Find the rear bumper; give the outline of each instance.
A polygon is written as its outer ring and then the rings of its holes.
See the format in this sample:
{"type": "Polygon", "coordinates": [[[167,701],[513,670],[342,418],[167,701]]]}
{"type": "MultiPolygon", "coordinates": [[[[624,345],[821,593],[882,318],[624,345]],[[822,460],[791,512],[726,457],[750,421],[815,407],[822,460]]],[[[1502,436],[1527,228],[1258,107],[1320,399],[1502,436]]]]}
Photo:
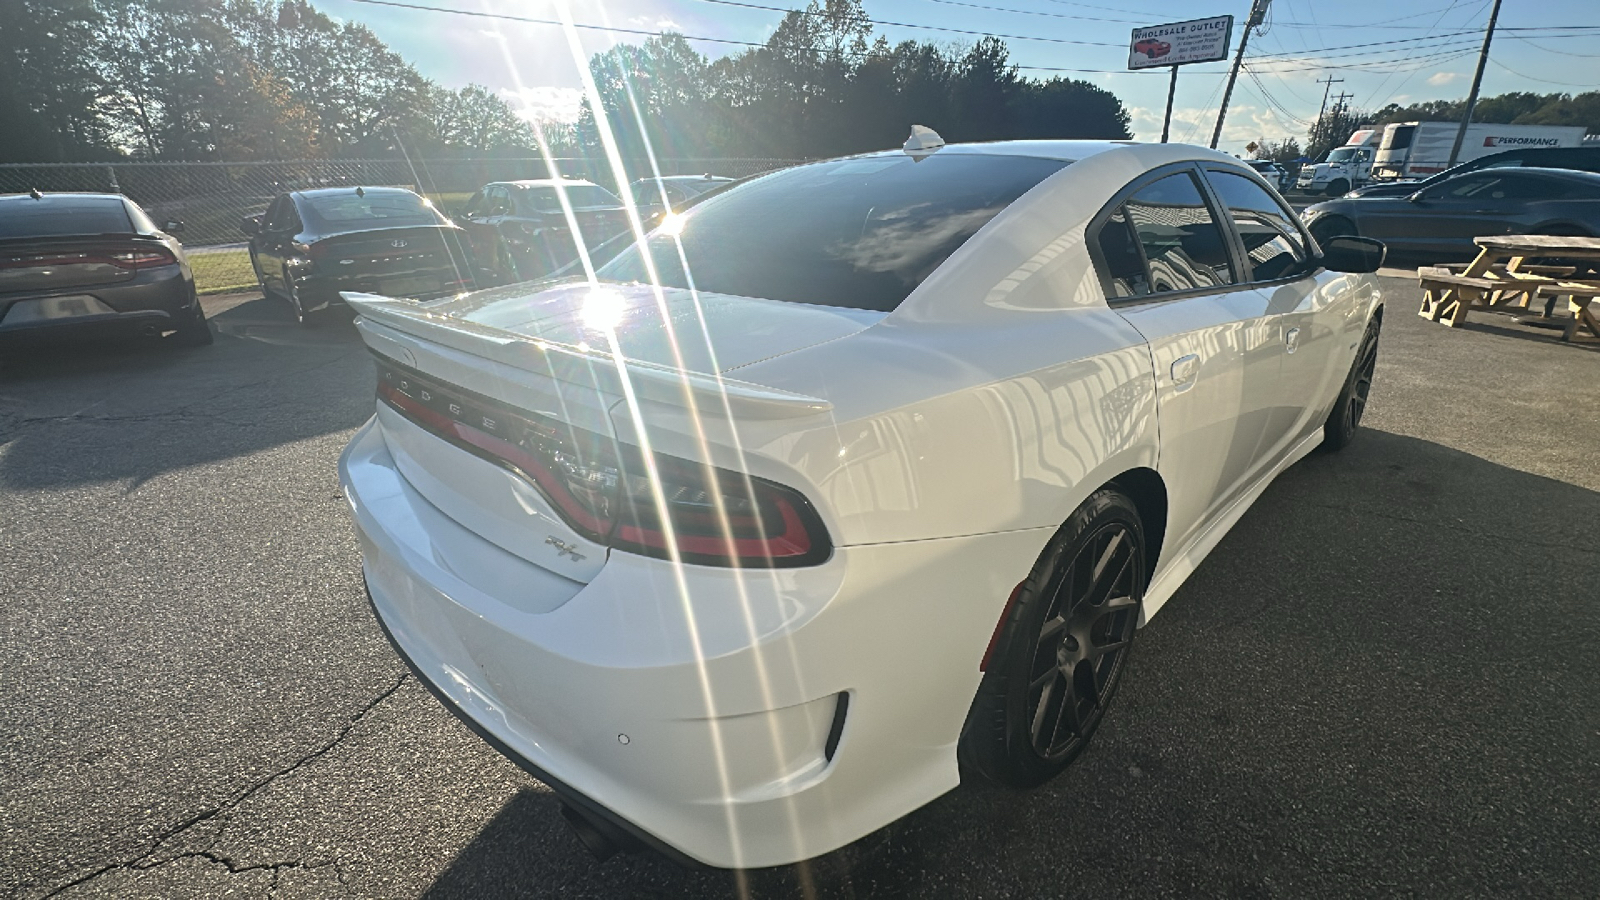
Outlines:
{"type": "Polygon", "coordinates": [[[891,822],[958,784],[955,746],[980,677],[978,665],[1017,571],[1026,572],[1050,530],[840,549],[827,563],[813,568],[751,572],[672,563],[615,552],[588,584],[570,581],[487,544],[428,504],[398,473],[380,430],[369,422],[340,459],[341,477],[362,546],[368,590],[375,613],[400,653],[454,714],[570,802],[675,856],[718,867],[740,868],[786,864],[828,852],[891,822]],[[834,725],[842,694],[848,696],[848,714],[837,732],[834,725]]]}
{"type": "Polygon", "coordinates": [[[56,291],[0,297],[0,340],[11,342],[58,334],[80,336],[99,334],[114,335],[154,329],[163,330],[173,327],[171,323],[181,315],[190,313],[198,302],[192,278],[184,266],[170,266],[142,271],[132,280],[117,284],[68,288],[56,291]],[[10,311],[18,304],[30,301],[77,295],[92,297],[110,311],[60,318],[19,321],[10,311]]]}

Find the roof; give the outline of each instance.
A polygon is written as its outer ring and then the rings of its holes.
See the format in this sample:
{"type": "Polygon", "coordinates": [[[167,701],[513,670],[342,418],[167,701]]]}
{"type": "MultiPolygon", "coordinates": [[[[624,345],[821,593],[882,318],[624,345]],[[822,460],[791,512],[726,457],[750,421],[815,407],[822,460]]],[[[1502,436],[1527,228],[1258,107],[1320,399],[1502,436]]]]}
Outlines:
{"type": "Polygon", "coordinates": [[[662,176],[658,178],[652,176],[648,176],[636,179],[633,184],[659,181],[668,183],[679,182],[729,182],[737,179],[727,176],[722,176],[707,174],[700,175],[684,175],[662,176]]]}
{"type": "Polygon", "coordinates": [[[353,193],[358,187],[366,194],[408,194],[416,196],[416,192],[405,188],[361,185],[352,185],[348,186],[297,190],[289,192],[297,196],[309,198],[332,195],[353,193]]]}
{"type": "MultiPolygon", "coordinates": [[[[1105,153],[1133,153],[1147,165],[1152,166],[1176,161],[1200,159],[1213,160],[1242,165],[1242,161],[1230,155],[1196,145],[1172,143],[1165,144],[1118,140],[1017,140],[977,143],[948,144],[934,152],[941,154],[1012,156],[1052,159],[1074,162],[1105,153]]],[[[895,149],[859,155],[865,157],[901,155],[903,150],[895,149]]]]}
{"type": "Polygon", "coordinates": [[[594,185],[594,183],[585,179],[563,178],[554,179],[548,178],[544,179],[526,179],[495,182],[491,184],[500,184],[523,188],[566,186],[566,187],[588,185],[594,185]]]}
{"type": "Polygon", "coordinates": [[[30,193],[0,194],[0,202],[48,203],[66,205],[76,202],[89,201],[114,201],[120,203],[125,200],[124,195],[113,193],[83,192],[43,192],[37,200],[30,193]]]}

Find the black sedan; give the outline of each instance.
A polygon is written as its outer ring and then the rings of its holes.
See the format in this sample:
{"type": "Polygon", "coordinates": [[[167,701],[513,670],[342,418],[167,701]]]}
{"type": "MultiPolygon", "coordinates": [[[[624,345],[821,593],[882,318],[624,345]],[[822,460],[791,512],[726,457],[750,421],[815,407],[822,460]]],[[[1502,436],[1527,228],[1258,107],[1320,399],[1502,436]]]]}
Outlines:
{"type": "Polygon", "coordinates": [[[626,211],[620,199],[608,190],[591,182],[575,179],[544,179],[490,183],[474,194],[454,218],[469,236],[477,276],[484,282],[507,283],[539,278],[577,259],[578,251],[562,201],[563,194],[585,246],[592,249],[629,228],[626,211]]]}
{"type": "Polygon", "coordinates": [[[428,299],[469,290],[474,287],[461,230],[420,196],[402,188],[354,187],[297,191],[279,195],[264,213],[243,219],[241,228],[252,237],[248,249],[262,292],[287,299],[301,324],[313,324],[343,307],[341,292],[369,292],[399,298],[428,299]]]}
{"type": "Polygon", "coordinates": [[[697,176],[665,176],[661,178],[648,178],[636,180],[629,185],[629,190],[642,218],[648,219],[668,210],[681,209],[692,200],[708,192],[732,183],[732,178],[704,174],[697,176]]]}
{"type": "Polygon", "coordinates": [[[1453,177],[1484,169],[1504,167],[1557,168],[1600,173],[1600,146],[1595,147],[1535,148],[1520,148],[1493,154],[1463,163],[1422,180],[1374,182],[1350,192],[1347,197],[1390,196],[1405,196],[1433,186],[1453,177]]]}
{"type": "Polygon", "coordinates": [[[161,229],[133,202],[120,194],[34,193],[0,195],[0,340],[15,346],[58,333],[123,332],[150,335],[170,334],[175,343],[189,345],[209,344],[213,337],[199,303],[192,273],[179,242],[170,233],[181,230],[181,223],[169,222],[161,229]]]}
{"type": "Polygon", "coordinates": [[[1313,236],[1322,242],[1335,235],[1356,235],[1378,239],[1390,248],[1390,256],[1429,261],[1472,258],[1476,252],[1473,237],[1505,234],[1600,235],[1600,174],[1559,169],[1494,168],[1456,176],[1402,197],[1346,197],[1309,206],[1301,215],[1313,236]]]}

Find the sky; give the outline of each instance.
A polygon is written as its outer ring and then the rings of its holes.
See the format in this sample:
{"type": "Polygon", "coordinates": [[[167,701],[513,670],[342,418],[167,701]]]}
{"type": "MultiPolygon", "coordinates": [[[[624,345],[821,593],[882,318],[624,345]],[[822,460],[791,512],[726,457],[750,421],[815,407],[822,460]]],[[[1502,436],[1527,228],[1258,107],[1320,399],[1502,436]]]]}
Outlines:
{"type": "MultiPolygon", "coordinates": [[[[1242,155],[1250,141],[1304,137],[1324,98],[1324,78],[1357,109],[1466,96],[1493,0],[1272,0],[1265,28],[1252,33],[1218,149],[1242,155]]],[[[574,23],[642,32],[578,30],[579,60],[563,28],[482,17],[371,5],[351,0],[313,0],[315,6],[338,19],[363,22],[428,78],[454,89],[474,82],[496,90],[526,114],[575,119],[582,87],[579,64],[615,43],[637,43],[661,29],[730,42],[766,40],[783,12],[755,7],[800,8],[799,0],[409,0],[403,2],[469,12],[560,19],[564,7],[574,23]]],[[[1249,1],[1199,2],[1192,0],[864,0],[866,13],[892,42],[908,39],[968,45],[986,33],[1003,37],[1023,74],[1041,79],[1059,75],[1087,80],[1115,93],[1130,111],[1136,140],[1159,140],[1170,69],[1126,72],[1131,28],[1232,13],[1236,49],[1249,1]]],[[[1504,0],[1481,91],[1486,96],[1513,91],[1578,93],[1600,87],[1600,0],[1504,0]]],[[[1179,69],[1171,140],[1206,144],[1210,139],[1230,62],[1189,64],[1179,69]]],[[[696,49],[710,57],[740,52],[739,44],[695,39],[696,49]]]]}

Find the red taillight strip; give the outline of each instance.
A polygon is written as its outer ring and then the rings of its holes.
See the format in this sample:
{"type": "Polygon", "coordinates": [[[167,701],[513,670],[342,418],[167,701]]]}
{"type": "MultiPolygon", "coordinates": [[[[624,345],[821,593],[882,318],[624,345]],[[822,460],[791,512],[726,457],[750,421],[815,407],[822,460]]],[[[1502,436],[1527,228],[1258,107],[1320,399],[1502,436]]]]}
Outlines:
{"type": "Polygon", "coordinates": [[[467,444],[514,468],[535,484],[572,524],[593,539],[603,538],[609,530],[609,523],[594,517],[571,499],[554,474],[533,456],[511,442],[451,419],[418,403],[391,385],[379,383],[379,395],[409,419],[454,442],[467,444]]]}
{"type": "Polygon", "coordinates": [[[75,265],[89,263],[105,264],[127,269],[145,268],[176,263],[176,258],[164,249],[148,248],[122,249],[118,248],[76,252],[60,251],[53,254],[40,254],[29,256],[11,257],[0,263],[0,268],[30,268],[54,265],[75,265]],[[137,254],[146,258],[118,259],[118,255],[130,255],[137,254]]]}
{"type": "MultiPolygon", "coordinates": [[[[724,566],[789,567],[819,564],[832,554],[823,524],[802,494],[773,482],[672,457],[657,456],[659,464],[691,481],[728,495],[720,486],[734,479],[752,492],[753,513],[726,516],[727,529],[763,528],[762,507],[777,514],[782,531],[774,536],[750,537],[691,533],[697,528],[723,530],[724,516],[716,512],[677,508],[640,511],[652,517],[661,516],[675,524],[670,545],[665,529],[628,524],[634,505],[619,497],[613,499],[616,512],[607,519],[589,510],[570,492],[563,478],[532,452],[514,442],[455,418],[469,407],[475,415],[491,414],[497,422],[483,421],[495,431],[537,434],[568,428],[581,446],[583,431],[561,423],[541,424],[492,400],[439,384],[379,356],[378,398],[414,424],[459,447],[514,472],[533,485],[568,524],[588,538],[615,548],[684,562],[724,566]],[[450,415],[428,405],[428,401],[450,401],[450,415]],[[416,386],[420,399],[408,392],[407,385],[416,386]]],[[[619,443],[607,467],[615,466],[618,478],[640,477],[637,448],[619,443]]]]}
{"type": "MultiPolygon", "coordinates": [[[[681,553],[711,556],[734,556],[744,559],[769,558],[778,559],[804,556],[812,552],[812,543],[801,518],[791,503],[781,497],[770,498],[778,507],[784,523],[783,534],[765,538],[734,538],[715,535],[687,535],[680,532],[675,533],[676,544],[681,553]]],[[[617,539],[631,544],[663,550],[667,548],[665,532],[620,523],[616,532],[617,539]]]]}

